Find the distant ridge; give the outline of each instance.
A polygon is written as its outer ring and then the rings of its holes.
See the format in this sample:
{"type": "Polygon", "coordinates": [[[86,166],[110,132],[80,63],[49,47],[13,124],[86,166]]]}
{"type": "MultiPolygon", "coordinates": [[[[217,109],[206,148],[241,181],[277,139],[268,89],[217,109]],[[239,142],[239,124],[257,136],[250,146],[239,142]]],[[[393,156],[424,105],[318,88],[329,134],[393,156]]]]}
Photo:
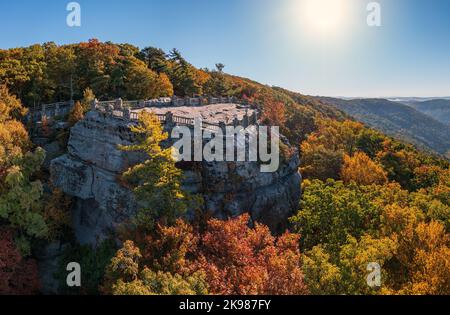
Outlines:
{"type": "Polygon", "coordinates": [[[356,119],[391,136],[402,139],[424,149],[430,149],[440,154],[444,155],[450,151],[450,126],[431,117],[410,106],[398,102],[394,102],[386,99],[354,99],[348,100],[336,98],[320,97],[321,100],[326,102],[345,112],[356,119]]]}
{"type": "Polygon", "coordinates": [[[405,104],[412,107],[417,110],[445,124],[450,125],[450,99],[430,99],[432,100],[420,101],[412,101],[402,102],[405,104]]]}
{"type": "MultiPolygon", "coordinates": [[[[376,97],[374,98],[370,97],[352,96],[334,96],[332,97],[328,97],[330,98],[347,100],[364,99],[384,99],[395,102],[422,102],[432,100],[450,100],[450,96],[438,97],[395,97],[397,96],[389,97],[376,97]]],[[[324,96],[316,96],[315,97],[321,98],[324,96]]]]}

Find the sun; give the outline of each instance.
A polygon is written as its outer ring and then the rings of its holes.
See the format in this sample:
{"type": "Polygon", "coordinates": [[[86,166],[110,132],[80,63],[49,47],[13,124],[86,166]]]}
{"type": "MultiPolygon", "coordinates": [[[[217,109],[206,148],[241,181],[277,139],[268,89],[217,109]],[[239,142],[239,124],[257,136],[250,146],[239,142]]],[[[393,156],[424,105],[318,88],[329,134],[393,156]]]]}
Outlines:
{"type": "Polygon", "coordinates": [[[347,30],[344,29],[347,27],[351,9],[350,0],[291,0],[288,11],[292,26],[304,33],[316,37],[322,37],[333,38],[338,36],[347,30]]]}
{"type": "Polygon", "coordinates": [[[345,12],[344,8],[346,0],[301,0],[300,13],[301,18],[309,28],[313,31],[321,33],[331,33],[337,30],[345,21],[345,12]]]}

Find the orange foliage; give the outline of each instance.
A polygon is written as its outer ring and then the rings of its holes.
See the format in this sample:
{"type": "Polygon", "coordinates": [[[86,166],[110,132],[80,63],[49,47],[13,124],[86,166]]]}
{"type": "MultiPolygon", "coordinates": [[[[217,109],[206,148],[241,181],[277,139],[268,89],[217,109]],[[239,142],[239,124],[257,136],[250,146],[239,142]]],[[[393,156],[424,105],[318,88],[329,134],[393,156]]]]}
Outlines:
{"type": "Polygon", "coordinates": [[[418,225],[415,232],[416,236],[416,243],[414,259],[412,263],[413,267],[412,280],[413,278],[412,294],[450,294],[450,249],[448,245],[450,241],[449,236],[445,231],[444,227],[439,223],[434,221],[430,223],[422,223],[418,225]]]}
{"type": "Polygon", "coordinates": [[[195,72],[195,80],[199,85],[203,86],[211,77],[208,73],[202,70],[196,69],[195,72]]]}
{"type": "Polygon", "coordinates": [[[23,107],[19,99],[15,96],[10,94],[7,86],[2,84],[0,87],[0,123],[10,119],[15,119],[19,118],[23,116],[27,113],[27,109],[23,107]]]}
{"type": "Polygon", "coordinates": [[[144,263],[153,269],[174,273],[183,273],[189,265],[186,256],[188,252],[194,252],[198,238],[194,236],[192,226],[179,219],[174,226],[166,227],[168,226],[158,225],[154,235],[149,235],[145,237],[142,253],[144,263]]]}
{"type": "Polygon", "coordinates": [[[286,120],[286,113],[284,104],[281,102],[276,101],[272,100],[266,100],[264,103],[263,113],[262,117],[263,121],[264,121],[271,125],[277,126],[281,126],[285,124],[286,120]]]}
{"type": "Polygon", "coordinates": [[[0,148],[0,152],[4,149],[6,154],[14,154],[14,152],[25,151],[30,148],[31,144],[28,133],[22,123],[16,120],[9,120],[0,124],[0,145],[3,149],[0,148]]]}
{"type": "Polygon", "coordinates": [[[84,111],[83,107],[79,101],[77,101],[74,106],[71,110],[68,119],[68,121],[71,126],[74,126],[76,123],[84,118],[84,111]]]}
{"type": "Polygon", "coordinates": [[[224,221],[213,219],[208,221],[204,233],[197,231],[190,225],[182,220],[178,220],[174,226],[164,226],[160,225],[149,235],[136,241],[142,255],[140,259],[143,266],[151,270],[189,277],[196,274],[204,274],[208,289],[211,294],[272,294],[276,295],[291,294],[307,294],[300,265],[300,254],[298,246],[299,236],[295,234],[287,233],[277,238],[272,235],[266,226],[257,223],[254,228],[248,227],[249,215],[245,214],[237,218],[224,221]]]}
{"type": "Polygon", "coordinates": [[[379,184],[383,184],[387,182],[387,174],[380,165],[371,160],[369,156],[361,152],[357,152],[351,157],[347,155],[344,155],[344,163],[341,174],[343,181],[347,183],[353,181],[361,185],[379,184]]]}
{"type": "Polygon", "coordinates": [[[247,226],[249,215],[245,214],[238,218],[224,222],[216,219],[210,220],[205,234],[201,238],[197,254],[200,256],[194,264],[195,269],[204,271],[206,275],[206,280],[209,285],[209,289],[212,294],[306,294],[307,290],[303,280],[303,276],[300,266],[300,255],[298,247],[298,235],[287,233],[276,240],[265,225],[256,224],[254,230],[247,226]]]}
{"type": "Polygon", "coordinates": [[[164,73],[160,73],[158,76],[158,87],[160,95],[160,96],[169,97],[173,96],[174,93],[173,86],[168,76],[164,73]]]}

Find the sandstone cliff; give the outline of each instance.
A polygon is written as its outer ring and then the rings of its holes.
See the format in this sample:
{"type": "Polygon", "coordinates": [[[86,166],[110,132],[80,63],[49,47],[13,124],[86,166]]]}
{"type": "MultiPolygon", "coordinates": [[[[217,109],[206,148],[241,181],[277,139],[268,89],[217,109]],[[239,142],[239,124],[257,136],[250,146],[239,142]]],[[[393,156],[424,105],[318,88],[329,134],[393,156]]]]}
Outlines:
{"type": "MultiPolygon", "coordinates": [[[[53,183],[66,193],[76,198],[76,205],[73,214],[73,226],[79,242],[93,244],[109,235],[121,223],[135,213],[137,207],[131,192],[120,184],[119,178],[121,173],[131,165],[143,160],[144,156],[134,153],[119,151],[117,144],[128,145],[133,142],[134,136],[130,129],[130,122],[110,117],[96,111],[90,111],[86,117],[72,128],[68,146],[68,153],[51,161],[50,171],[53,183]]],[[[280,232],[287,227],[287,218],[296,210],[300,196],[301,177],[297,170],[299,163],[298,154],[294,154],[288,161],[284,161],[276,173],[261,173],[259,165],[255,162],[240,162],[236,163],[220,162],[211,163],[201,162],[195,167],[185,171],[184,187],[191,192],[201,194],[205,202],[205,210],[215,217],[223,219],[249,211],[253,220],[266,224],[275,232],[280,232]]]]}

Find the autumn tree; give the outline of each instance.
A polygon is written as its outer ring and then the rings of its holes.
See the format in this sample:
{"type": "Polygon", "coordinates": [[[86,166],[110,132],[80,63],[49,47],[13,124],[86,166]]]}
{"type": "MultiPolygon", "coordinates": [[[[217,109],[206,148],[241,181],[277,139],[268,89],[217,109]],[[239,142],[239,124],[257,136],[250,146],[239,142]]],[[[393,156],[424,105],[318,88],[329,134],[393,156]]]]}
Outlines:
{"type": "Polygon", "coordinates": [[[44,153],[42,149],[38,149],[34,152],[28,152],[17,158],[15,163],[5,166],[4,174],[0,180],[0,218],[7,221],[11,227],[21,230],[27,237],[31,237],[44,238],[48,232],[48,228],[41,212],[42,206],[41,198],[43,191],[42,185],[40,181],[32,181],[31,177],[40,167],[44,159],[44,153]]]}
{"type": "Polygon", "coordinates": [[[428,190],[423,189],[410,195],[411,201],[411,206],[417,209],[419,209],[422,214],[422,218],[428,221],[435,221],[441,223],[445,228],[448,234],[450,231],[450,204],[446,203],[437,196],[433,195],[433,192],[440,186],[436,186],[428,190]]]}
{"type": "Polygon", "coordinates": [[[124,86],[127,98],[132,99],[150,99],[164,96],[165,97],[173,95],[173,88],[165,73],[159,74],[147,68],[144,63],[139,60],[132,61],[131,66],[127,67],[126,74],[126,78],[124,81],[124,86]]]}
{"type": "Polygon", "coordinates": [[[357,149],[368,155],[372,159],[376,158],[377,153],[383,150],[383,144],[385,137],[379,132],[372,129],[364,128],[361,132],[356,142],[357,149]]]}
{"type": "Polygon", "coordinates": [[[248,228],[249,216],[246,214],[239,217],[225,222],[214,219],[209,221],[206,231],[201,237],[198,249],[198,258],[194,265],[195,270],[201,270],[205,273],[210,292],[214,294],[307,294],[307,289],[303,280],[303,274],[300,267],[300,254],[298,248],[298,235],[287,233],[277,238],[273,237],[266,226],[256,223],[254,228],[248,228]]]}
{"type": "Polygon", "coordinates": [[[420,223],[415,230],[415,241],[418,245],[414,247],[414,256],[411,267],[412,279],[412,285],[408,291],[413,294],[424,294],[428,295],[433,294],[444,295],[450,292],[450,261],[450,241],[448,233],[445,232],[443,225],[437,222],[431,222],[429,223],[420,223]]]}
{"type": "Polygon", "coordinates": [[[379,288],[375,287],[370,287],[367,282],[367,269],[370,263],[375,262],[381,266],[381,278],[383,282],[381,286],[387,287],[390,275],[387,266],[396,253],[397,247],[396,241],[388,237],[375,238],[370,235],[364,235],[358,239],[349,236],[347,243],[341,247],[339,255],[339,264],[342,277],[341,284],[345,289],[343,293],[350,294],[377,294],[379,288]]]}
{"type": "Polygon", "coordinates": [[[41,212],[42,208],[42,201],[41,199],[43,190],[41,182],[37,180],[31,180],[34,173],[39,170],[45,156],[45,152],[41,148],[37,148],[34,152],[30,151],[31,147],[27,132],[22,124],[14,118],[15,113],[22,112],[22,106],[17,100],[4,89],[0,99],[0,107],[2,110],[0,125],[0,217],[8,226],[17,230],[21,236],[22,242],[22,249],[25,253],[29,252],[29,238],[42,238],[46,236],[48,229],[44,218],[41,212]]]}
{"type": "Polygon", "coordinates": [[[300,145],[302,159],[301,170],[305,177],[326,180],[327,178],[340,179],[340,173],[344,159],[344,154],[352,155],[357,149],[357,143],[358,137],[363,128],[361,124],[351,121],[345,121],[341,122],[328,119],[328,120],[318,119],[318,130],[309,135],[307,139],[300,145]]]}
{"type": "MultiPolygon", "coordinates": [[[[196,89],[200,90],[209,75],[195,68],[179,56],[178,61],[172,63],[166,59],[165,54],[157,49],[144,49],[141,54],[137,47],[127,44],[115,44],[108,42],[104,43],[96,39],[91,40],[77,44],[59,46],[53,43],[0,51],[0,81],[22,99],[27,106],[32,107],[42,103],[49,103],[71,99],[79,99],[84,98],[84,91],[89,88],[99,99],[108,99],[122,97],[130,99],[146,99],[156,97],[173,95],[173,87],[168,77],[178,78],[177,82],[191,93],[197,94],[196,89]]],[[[90,107],[83,102],[85,110],[90,107]]]]}
{"type": "Polygon", "coordinates": [[[19,119],[23,117],[27,112],[26,108],[23,107],[19,99],[13,95],[11,95],[6,85],[0,85],[0,124],[8,120],[19,119]]]}
{"type": "Polygon", "coordinates": [[[357,238],[361,237],[366,231],[377,229],[380,221],[380,216],[382,209],[380,205],[372,202],[374,198],[366,193],[370,188],[363,188],[354,183],[346,186],[342,182],[338,182],[331,180],[324,182],[317,180],[304,182],[303,196],[300,205],[300,209],[296,215],[291,218],[291,221],[294,225],[294,230],[302,236],[301,240],[302,248],[309,250],[315,246],[321,244],[328,250],[336,252],[342,245],[346,243],[349,236],[357,238]]]}
{"type": "Polygon", "coordinates": [[[199,272],[184,277],[179,274],[172,274],[168,272],[157,271],[153,271],[141,263],[142,257],[140,250],[136,247],[132,241],[126,241],[123,246],[111,260],[111,264],[107,267],[105,283],[103,287],[103,291],[108,294],[119,295],[184,295],[207,294],[207,289],[203,274],[199,272]]]}
{"type": "Polygon", "coordinates": [[[81,43],[75,46],[74,50],[76,57],[76,78],[77,76],[76,86],[83,89],[90,87],[98,98],[109,98],[118,95],[123,87],[123,81],[124,73],[122,67],[122,62],[118,62],[120,54],[120,48],[110,43],[103,43],[95,39],[92,39],[87,42],[81,43]]]}
{"type": "Polygon", "coordinates": [[[438,183],[428,189],[430,194],[431,195],[440,201],[444,204],[450,207],[450,167],[445,168],[447,169],[442,169],[442,170],[439,175],[438,183]]]}
{"type": "Polygon", "coordinates": [[[294,225],[294,230],[303,236],[299,243],[307,250],[303,256],[303,271],[305,275],[305,281],[312,292],[330,294],[443,294],[448,288],[448,280],[447,273],[441,271],[448,269],[448,251],[449,245],[447,228],[450,210],[448,206],[424,189],[414,193],[404,189],[397,183],[386,183],[382,185],[359,185],[353,181],[348,185],[330,180],[325,183],[316,180],[304,182],[304,191],[299,212],[291,219],[294,225]],[[367,265],[372,262],[377,262],[382,268],[382,284],[380,288],[371,288],[366,284],[367,265]]]}
{"type": "Polygon", "coordinates": [[[316,130],[315,114],[313,110],[295,104],[286,107],[286,121],[281,130],[283,135],[287,137],[291,144],[292,145],[296,145],[299,149],[301,143],[312,133],[316,130]]]}
{"type": "Polygon", "coordinates": [[[16,120],[9,120],[0,123],[0,160],[1,170],[0,175],[5,175],[6,167],[13,164],[13,157],[18,157],[22,153],[27,150],[31,147],[31,143],[26,130],[23,125],[23,124],[16,120]]]}
{"type": "Polygon", "coordinates": [[[364,153],[360,152],[356,152],[353,156],[344,155],[344,163],[341,174],[342,180],[347,183],[353,181],[361,185],[379,184],[383,184],[387,182],[387,174],[380,165],[373,161],[364,153]]]}
{"type": "Polygon", "coordinates": [[[81,106],[81,102],[77,101],[74,105],[70,112],[68,119],[69,124],[72,126],[73,126],[78,122],[84,118],[84,110],[82,104],[81,106]]]}
{"type": "Polygon", "coordinates": [[[377,153],[376,158],[386,171],[389,180],[398,182],[404,187],[410,190],[414,189],[413,179],[414,181],[414,170],[420,165],[420,161],[418,158],[418,154],[413,151],[409,150],[406,146],[388,138],[383,143],[383,150],[377,153]]]}
{"type": "Polygon", "coordinates": [[[139,271],[139,263],[142,256],[139,250],[132,241],[126,241],[121,249],[117,252],[116,256],[111,259],[111,262],[107,269],[105,277],[105,290],[114,290],[114,285],[116,285],[116,281],[126,282],[129,283],[137,280],[139,271]]]}
{"type": "Polygon", "coordinates": [[[159,73],[158,75],[157,84],[159,92],[158,96],[163,97],[170,97],[174,95],[174,88],[167,74],[163,73],[159,73]]]}
{"type": "Polygon", "coordinates": [[[96,98],[94,93],[91,88],[86,88],[83,92],[83,97],[81,101],[81,104],[83,108],[83,112],[85,113],[89,111],[91,109],[92,105],[92,104],[96,98]]]}
{"type": "Polygon", "coordinates": [[[298,235],[287,233],[279,237],[273,237],[266,226],[258,224],[253,228],[248,227],[249,215],[243,216],[225,221],[213,219],[209,221],[204,232],[195,229],[187,223],[178,220],[176,225],[169,227],[158,225],[155,232],[149,236],[138,240],[139,244],[126,240],[124,246],[118,253],[108,269],[105,287],[115,294],[203,294],[207,291],[213,294],[304,294],[308,292],[304,282],[300,262],[300,255],[298,247],[298,235]]]}
{"type": "Polygon", "coordinates": [[[25,48],[20,48],[4,51],[0,55],[0,82],[5,83],[12,93],[17,96],[22,100],[30,104],[36,103],[40,103],[48,92],[45,75],[46,70],[45,51],[41,45],[33,45],[25,48]]]}
{"type": "Polygon", "coordinates": [[[342,122],[334,120],[327,119],[323,120],[318,120],[318,131],[315,133],[317,136],[315,140],[322,144],[327,148],[336,151],[341,150],[348,155],[352,155],[356,151],[358,147],[357,145],[360,135],[363,130],[363,126],[361,123],[349,120],[346,120],[342,122]]]}
{"type": "Polygon", "coordinates": [[[282,126],[286,121],[285,107],[283,103],[278,101],[272,100],[274,101],[266,100],[264,103],[263,111],[262,120],[266,122],[267,124],[277,126],[282,126]]]}
{"type": "Polygon", "coordinates": [[[198,238],[192,226],[179,218],[174,226],[164,226],[160,224],[156,227],[155,231],[145,236],[140,245],[143,258],[142,259],[146,266],[156,271],[168,272],[174,274],[184,274],[189,271],[190,262],[188,258],[189,254],[195,253],[197,248],[198,238]]]}
{"type": "Polygon", "coordinates": [[[316,295],[334,295],[342,293],[342,282],[341,284],[342,277],[340,269],[331,261],[330,256],[327,252],[321,245],[317,245],[307,252],[303,254],[302,261],[302,269],[304,273],[305,282],[311,294],[316,295]]]}
{"type": "Polygon", "coordinates": [[[441,167],[434,165],[422,165],[415,168],[413,172],[414,172],[414,177],[412,181],[412,185],[413,185],[415,190],[422,189],[420,188],[434,187],[439,184],[440,174],[444,171],[441,167]]]}
{"type": "Polygon", "coordinates": [[[327,148],[322,144],[317,143],[315,140],[315,135],[311,135],[308,139],[301,144],[301,151],[302,157],[300,170],[302,175],[306,178],[325,180],[330,179],[339,179],[343,161],[343,155],[342,151],[335,151],[327,148]]]}
{"type": "Polygon", "coordinates": [[[45,65],[44,78],[43,86],[41,89],[42,102],[46,103],[50,103],[54,101],[59,101],[73,99],[75,92],[77,95],[76,68],[76,56],[73,46],[59,46],[52,42],[43,44],[45,65]]]}
{"type": "Polygon", "coordinates": [[[37,294],[40,287],[37,264],[33,259],[25,259],[21,254],[19,250],[14,244],[13,233],[9,230],[2,228],[0,230],[0,294],[5,295],[22,295],[37,294]]]}

